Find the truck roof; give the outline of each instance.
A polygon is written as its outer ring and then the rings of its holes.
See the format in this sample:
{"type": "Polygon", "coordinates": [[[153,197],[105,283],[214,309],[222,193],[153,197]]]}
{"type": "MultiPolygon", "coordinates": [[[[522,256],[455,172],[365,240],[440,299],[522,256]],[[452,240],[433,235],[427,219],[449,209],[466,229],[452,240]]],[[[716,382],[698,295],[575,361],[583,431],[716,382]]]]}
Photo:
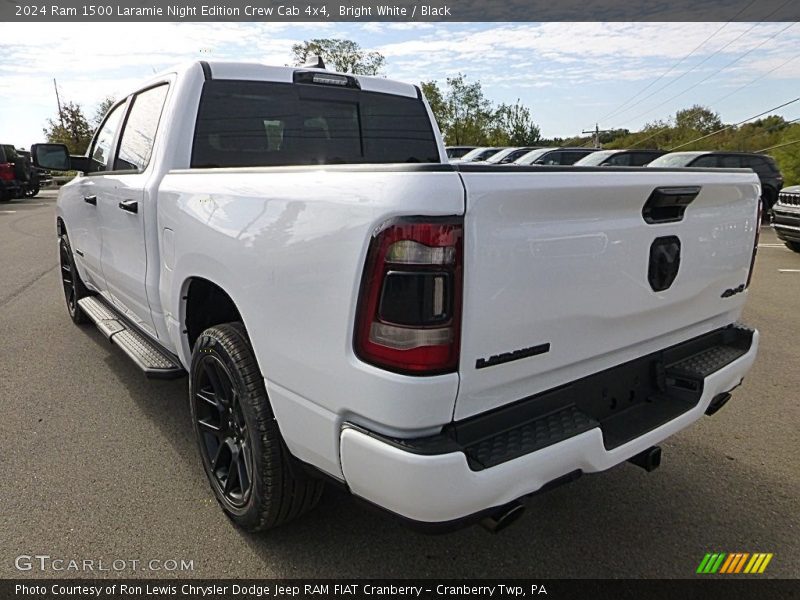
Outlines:
{"type": "MultiPolygon", "coordinates": [[[[156,75],[153,79],[162,78],[164,74],[174,73],[180,76],[197,69],[202,69],[212,79],[265,81],[292,83],[295,71],[314,71],[324,73],[338,73],[334,70],[299,66],[275,66],[252,62],[220,61],[193,61],[166,70],[156,75]]],[[[410,84],[379,77],[339,73],[355,78],[359,83],[362,90],[411,97],[417,97],[420,93],[415,85],[410,84]]]]}

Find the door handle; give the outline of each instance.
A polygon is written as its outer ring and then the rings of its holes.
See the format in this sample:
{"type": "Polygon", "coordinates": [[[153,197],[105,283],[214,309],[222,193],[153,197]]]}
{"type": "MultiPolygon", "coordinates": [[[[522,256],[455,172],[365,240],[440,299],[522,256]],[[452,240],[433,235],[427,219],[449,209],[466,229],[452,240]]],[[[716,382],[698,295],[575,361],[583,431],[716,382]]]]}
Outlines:
{"type": "Polygon", "coordinates": [[[138,213],[138,202],[135,200],[124,200],[120,201],[118,207],[121,209],[131,213],[138,213]]]}
{"type": "Polygon", "coordinates": [[[90,195],[88,196],[84,196],[84,202],[96,206],[97,202],[97,198],[96,195],[90,195]]]}

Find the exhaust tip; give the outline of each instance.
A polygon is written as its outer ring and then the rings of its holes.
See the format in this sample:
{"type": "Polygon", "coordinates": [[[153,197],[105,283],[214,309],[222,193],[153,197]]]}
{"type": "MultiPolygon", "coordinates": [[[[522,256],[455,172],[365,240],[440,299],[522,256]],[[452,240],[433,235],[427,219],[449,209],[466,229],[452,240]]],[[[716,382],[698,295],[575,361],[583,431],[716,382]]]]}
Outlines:
{"type": "Polygon", "coordinates": [[[503,530],[515,522],[521,517],[525,510],[524,505],[519,502],[515,502],[500,509],[494,513],[482,519],[479,523],[483,528],[491,533],[496,534],[503,530]]]}
{"type": "Polygon", "coordinates": [[[661,462],[662,449],[658,446],[653,446],[627,460],[629,462],[644,469],[646,472],[652,472],[660,466],[661,462]]]}
{"type": "Polygon", "coordinates": [[[705,412],[706,415],[711,416],[717,412],[730,400],[732,396],[729,392],[727,392],[716,395],[709,404],[705,412]]]}

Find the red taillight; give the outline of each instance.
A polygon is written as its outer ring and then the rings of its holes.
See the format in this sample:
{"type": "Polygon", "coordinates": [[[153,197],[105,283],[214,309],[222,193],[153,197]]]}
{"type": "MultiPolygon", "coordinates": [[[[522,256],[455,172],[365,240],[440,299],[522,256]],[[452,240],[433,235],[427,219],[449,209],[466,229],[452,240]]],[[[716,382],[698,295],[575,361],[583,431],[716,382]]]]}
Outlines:
{"type": "Polygon", "coordinates": [[[364,272],[356,317],[355,352],[365,362],[396,372],[418,375],[429,375],[455,371],[458,365],[460,337],[463,251],[463,220],[459,217],[420,217],[398,219],[384,224],[371,240],[364,272]]]}
{"type": "Polygon", "coordinates": [[[14,165],[11,163],[0,163],[0,180],[10,181],[14,180],[15,176],[14,171],[14,165]]]}
{"type": "Polygon", "coordinates": [[[753,275],[759,240],[763,207],[761,198],[759,198],[757,202],[757,211],[755,227],[756,229],[755,233],[753,250],[748,275],[747,281],[745,285],[745,289],[749,288],[750,283],[753,275]]]}

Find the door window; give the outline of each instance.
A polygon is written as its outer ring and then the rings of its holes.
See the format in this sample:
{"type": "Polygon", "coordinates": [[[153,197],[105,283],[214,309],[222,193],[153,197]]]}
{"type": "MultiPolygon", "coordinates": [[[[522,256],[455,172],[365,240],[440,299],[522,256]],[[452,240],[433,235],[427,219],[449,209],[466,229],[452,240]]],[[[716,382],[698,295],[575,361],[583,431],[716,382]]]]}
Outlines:
{"type": "Polygon", "coordinates": [[[112,145],[122,116],[124,112],[125,103],[123,102],[111,110],[107,116],[94,140],[89,156],[89,172],[98,172],[109,170],[110,157],[112,153],[112,145]]]}
{"type": "Polygon", "coordinates": [[[114,169],[118,171],[127,171],[142,172],[147,167],[152,154],[156,133],[168,90],[168,85],[160,85],[137,94],[133,100],[133,104],[123,130],[118,154],[114,164],[114,169]]]}

